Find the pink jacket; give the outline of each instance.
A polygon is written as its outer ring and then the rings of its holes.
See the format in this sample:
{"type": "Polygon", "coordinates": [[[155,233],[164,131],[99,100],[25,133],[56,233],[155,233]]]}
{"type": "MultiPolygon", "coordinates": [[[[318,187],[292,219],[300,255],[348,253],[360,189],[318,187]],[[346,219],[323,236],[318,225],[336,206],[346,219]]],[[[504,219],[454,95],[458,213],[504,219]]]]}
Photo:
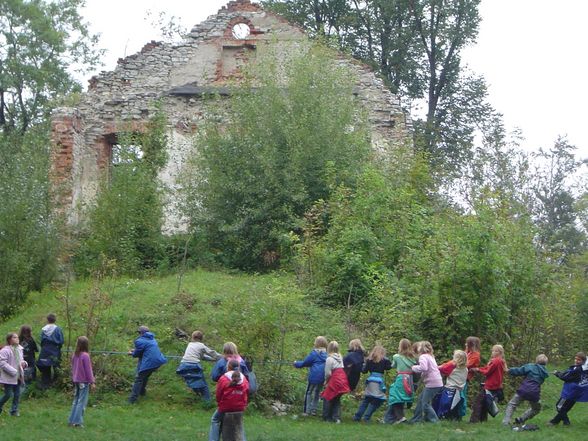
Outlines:
{"type": "Polygon", "coordinates": [[[14,354],[11,346],[7,345],[0,350],[0,384],[5,384],[14,385],[18,383],[18,381],[24,379],[23,365],[27,365],[23,357],[23,349],[19,344],[18,349],[22,365],[18,366],[14,354]]]}
{"type": "Polygon", "coordinates": [[[426,388],[435,388],[443,386],[442,378],[435,359],[432,355],[426,353],[419,356],[419,364],[412,366],[412,372],[421,373],[422,377],[421,378],[426,388]]]}

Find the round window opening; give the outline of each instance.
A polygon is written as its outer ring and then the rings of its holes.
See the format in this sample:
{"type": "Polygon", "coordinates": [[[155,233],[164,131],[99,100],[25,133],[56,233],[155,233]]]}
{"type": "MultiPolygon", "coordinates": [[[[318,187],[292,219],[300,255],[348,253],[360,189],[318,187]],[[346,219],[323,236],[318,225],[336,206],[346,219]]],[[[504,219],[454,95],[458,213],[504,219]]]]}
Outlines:
{"type": "Polygon", "coordinates": [[[232,30],[232,34],[235,39],[243,39],[247,38],[250,34],[250,26],[245,23],[238,23],[233,26],[232,30]]]}

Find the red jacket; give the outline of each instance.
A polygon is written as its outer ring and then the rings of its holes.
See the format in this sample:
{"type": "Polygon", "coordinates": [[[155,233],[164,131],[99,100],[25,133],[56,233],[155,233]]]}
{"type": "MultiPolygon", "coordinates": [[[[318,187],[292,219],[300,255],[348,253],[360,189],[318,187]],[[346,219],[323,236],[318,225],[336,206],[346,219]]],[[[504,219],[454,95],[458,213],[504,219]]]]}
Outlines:
{"type": "Polygon", "coordinates": [[[486,367],[479,368],[479,372],[485,376],[486,380],[484,385],[484,389],[489,390],[495,390],[503,388],[503,381],[504,373],[506,369],[506,364],[502,358],[492,358],[486,367]]]}
{"type": "Polygon", "coordinates": [[[232,370],[219,378],[216,388],[216,398],[219,412],[240,412],[246,409],[248,402],[248,397],[249,385],[248,381],[242,373],[241,376],[241,381],[236,385],[231,385],[232,370]]]}
{"type": "Polygon", "coordinates": [[[480,366],[480,353],[475,351],[471,351],[473,352],[467,352],[467,362],[466,366],[468,369],[468,375],[467,379],[468,381],[472,379],[474,375],[472,368],[476,368],[480,366]]]}

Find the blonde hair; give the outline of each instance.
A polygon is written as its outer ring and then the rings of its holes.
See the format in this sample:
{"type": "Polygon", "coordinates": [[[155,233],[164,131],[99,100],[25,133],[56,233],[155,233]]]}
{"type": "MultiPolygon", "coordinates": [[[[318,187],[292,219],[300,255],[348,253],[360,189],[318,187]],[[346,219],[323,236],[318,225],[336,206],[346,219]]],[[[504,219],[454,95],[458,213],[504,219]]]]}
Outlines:
{"type": "Polygon", "coordinates": [[[462,368],[466,367],[467,363],[467,355],[465,351],[459,350],[455,350],[453,354],[453,360],[455,363],[457,368],[462,368]]]}
{"type": "Polygon", "coordinates": [[[420,341],[418,345],[418,350],[419,354],[428,354],[433,355],[434,351],[433,350],[432,344],[428,341],[420,341]]]}
{"type": "Polygon", "coordinates": [[[481,346],[480,339],[474,336],[470,336],[466,338],[466,340],[465,344],[468,351],[473,352],[480,352],[481,350],[481,346]]]}
{"type": "Polygon", "coordinates": [[[314,344],[314,348],[324,348],[326,349],[328,344],[327,339],[323,336],[317,336],[315,339],[314,344]]]}
{"type": "Polygon", "coordinates": [[[371,351],[368,357],[368,359],[374,362],[374,363],[378,363],[385,358],[386,354],[386,350],[382,345],[376,344],[371,351]]]}
{"type": "Polygon", "coordinates": [[[337,341],[332,341],[328,343],[327,349],[327,353],[330,354],[335,353],[339,353],[339,345],[337,341]]]}
{"type": "Polygon", "coordinates": [[[362,344],[360,340],[361,339],[353,339],[349,342],[348,349],[349,347],[349,351],[360,351],[364,353],[365,353],[365,349],[362,344]]]}
{"type": "Polygon", "coordinates": [[[499,353],[501,358],[504,358],[504,353],[505,355],[504,349],[502,345],[497,344],[493,346],[492,347],[492,352],[496,351],[497,352],[499,353]]]}
{"type": "Polygon", "coordinates": [[[226,355],[238,355],[238,350],[236,344],[232,342],[226,342],[223,346],[223,354],[226,355]]]}
{"type": "Polygon", "coordinates": [[[414,358],[415,356],[415,352],[411,343],[409,339],[404,338],[399,341],[398,352],[399,354],[409,358],[414,358]]]}
{"type": "Polygon", "coordinates": [[[546,355],[544,354],[539,354],[536,358],[536,363],[542,365],[547,365],[548,361],[548,359],[546,355]]]}

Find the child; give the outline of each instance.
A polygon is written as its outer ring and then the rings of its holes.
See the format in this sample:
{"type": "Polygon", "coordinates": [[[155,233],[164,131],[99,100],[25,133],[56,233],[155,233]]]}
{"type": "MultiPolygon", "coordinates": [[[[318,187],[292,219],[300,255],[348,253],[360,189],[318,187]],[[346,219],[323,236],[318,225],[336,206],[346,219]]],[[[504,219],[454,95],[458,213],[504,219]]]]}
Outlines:
{"type": "Polygon", "coordinates": [[[354,339],[349,342],[349,351],[343,359],[344,369],[347,376],[351,391],[355,390],[359,381],[364,363],[365,351],[364,347],[359,339],[354,339]]]}
{"type": "Polygon", "coordinates": [[[202,343],[203,335],[202,331],[194,331],[192,334],[192,341],[188,345],[176,373],[184,378],[186,385],[192,389],[198,395],[200,395],[205,402],[210,402],[210,394],[208,386],[203,374],[201,363],[200,365],[201,360],[216,361],[223,357],[222,355],[202,343]]]}
{"type": "Polygon", "coordinates": [[[392,368],[397,369],[397,375],[394,383],[390,386],[389,393],[389,406],[384,418],[385,423],[401,423],[407,421],[404,415],[404,404],[409,405],[413,403],[414,387],[412,366],[416,364],[415,355],[413,351],[411,342],[407,339],[402,338],[399,343],[398,353],[393,356],[392,361],[392,368]]]}
{"type": "MultiPolygon", "coordinates": [[[[248,400],[249,384],[244,374],[240,372],[240,363],[235,359],[231,359],[227,364],[227,371],[219,378],[216,389],[216,398],[218,407],[212,417],[209,437],[209,441],[217,441],[220,439],[223,416],[225,412],[242,412],[247,408],[248,400]]],[[[241,435],[241,439],[245,440],[244,431],[241,435]]]]}
{"type": "Polygon", "coordinates": [[[561,420],[566,425],[570,425],[570,421],[567,415],[576,402],[588,402],[588,367],[586,354],[582,352],[578,352],[575,357],[575,364],[564,372],[555,371],[553,374],[564,382],[560,398],[556,405],[557,412],[556,416],[549,421],[548,425],[557,425],[561,420]]]}
{"type": "Polygon", "coordinates": [[[42,328],[40,344],[41,348],[37,362],[37,366],[41,373],[41,389],[47,389],[56,378],[60,367],[61,357],[61,350],[64,340],[62,329],[56,323],[56,315],[51,313],[46,316],[47,324],[42,328]]]}
{"type": "Polygon", "coordinates": [[[386,401],[386,385],[384,379],[384,373],[392,368],[392,363],[386,356],[386,349],[380,345],[375,345],[368,357],[362,371],[364,373],[370,372],[366,382],[364,397],[356,413],[353,418],[354,421],[360,421],[363,415],[365,422],[369,422],[373,413],[386,401]]]}
{"type": "Polygon", "coordinates": [[[480,338],[473,336],[466,337],[465,346],[465,351],[467,355],[467,362],[466,366],[468,370],[468,377],[463,392],[464,399],[460,402],[458,413],[463,416],[465,416],[467,409],[468,394],[469,388],[469,383],[473,378],[475,373],[473,368],[477,368],[480,366],[481,358],[481,347],[480,338]]]}
{"type": "Polygon", "coordinates": [[[310,415],[315,416],[317,412],[319,398],[323,387],[325,374],[325,364],[327,357],[327,341],[325,337],[321,336],[317,336],[314,342],[314,348],[303,361],[294,361],[294,367],[297,368],[309,367],[308,377],[308,381],[304,400],[303,415],[306,416],[310,415]]]}
{"type": "Polygon", "coordinates": [[[89,353],[89,345],[88,338],[84,336],[80,336],[77,340],[75,351],[71,361],[72,367],[72,380],[74,384],[74,390],[75,392],[71,411],[69,419],[69,425],[73,427],[83,427],[83,418],[89,395],[89,389],[95,390],[95,379],[93,373],[91,361],[89,353]]]}
{"type": "Polygon", "coordinates": [[[0,350],[0,382],[4,387],[4,394],[0,399],[0,414],[5,403],[12,397],[12,403],[10,415],[15,416],[20,416],[19,409],[19,403],[21,391],[21,386],[24,382],[24,369],[27,365],[23,358],[23,350],[19,343],[19,336],[15,333],[9,333],[6,337],[6,341],[7,345],[0,350]]]}
{"type": "Polygon", "coordinates": [[[512,416],[516,408],[521,401],[526,400],[530,402],[530,407],[522,416],[515,419],[515,424],[522,424],[527,420],[532,418],[539,413],[541,409],[540,398],[541,386],[548,376],[546,366],[548,359],[543,353],[536,357],[536,363],[529,363],[517,368],[510,368],[508,371],[509,375],[516,376],[525,376],[525,378],[510,401],[507,406],[502,424],[506,426],[510,425],[512,416]]]}
{"type": "Polygon", "coordinates": [[[468,373],[467,364],[467,356],[466,352],[460,350],[456,350],[453,355],[453,359],[439,366],[439,370],[442,376],[447,376],[445,385],[439,397],[435,410],[439,418],[444,418],[454,420],[460,420],[465,414],[460,413],[461,408],[460,404],[465,399],[463,394],[467,380],[468,373]]]}
{"type": "Polygon", "coordinates": [[[409,421],[412,423],[423,422],[438,422],[438,418],[432,406],[432,402],[434,398],[442,389],[443,385],[442,378],[435,359],[433,355],[433,348],[430,342],[426,341],[421,341],[418,346],[419,357],[418,364],[412,366],[412,371],[421,374],[421,378],[425,386],[423,391],[419,397],[413,418],[409,421]]]}
{"type": "Polygon", "coordinates": [[[146,388],[149,379],[152,374],[163,365],[167,363],[167,358],[161,352],[154,335],[147,326],[143,325],[138,328],[139,337],[134,342],[134,349],[129,351],[128,354],[133,357],[138,359],[137,369],[136,374],[130,395],[127,401],[131,404],[135,404],[140,396],[146,395],[146,388]]]}
{"type": "Polygon", "coordinates": [[[243,358],[239,355],[237,347],[235,343],[231,342],[226,342],[223,346],[223,355],[216,363],[213,368],[211,373],[211,377],[214,382],[218,382],[221,377],[226,373],[229,360],[234,360],[238,362],[241,373],[248,378],[249,370],[243,358]]]}
{"type": "Polygon", "coordinates": [[[504,348],[500,345],[493,345],[491,353],[491,359],[486,367],[478,368],[473,368],[472,371],[480,373],[486,377],[485,381],[482,385],[482,389],[476,398],[475,402],[472,409],[472,414],[470,419],[470,423],[474,423],[487,421],[489,410],[489,406],[492,405],[492,401],[501,401],[503,398],[503,381],[504,373],[507,368],[504,358],[504,348]]]}
{"type": "Polygon", "coordinates": [[[20,329],[19,334],[19,340],[23,350],[23,358],[27,363],[27,367],[24,371],[25,384],[28,384],[36,379],[36,362],[35,364],[36,354],[38,351],[38,347],[32,335],[32,331],[31,327],[27,325],[23,325],[20,329]]]}
{"type": "Polygon", "coordinates": [[[347,377],[344,371],[341,355],[339,353],[339,344],[335,341],[330,341],[327,347],[328,356],[325,365],[325,374],[326,386],[320,397],[324,398],[323,409],[323,420],[340,423],[341,413],[341,406],[340,399],[343,394],[350,392],[347,377]]]}

